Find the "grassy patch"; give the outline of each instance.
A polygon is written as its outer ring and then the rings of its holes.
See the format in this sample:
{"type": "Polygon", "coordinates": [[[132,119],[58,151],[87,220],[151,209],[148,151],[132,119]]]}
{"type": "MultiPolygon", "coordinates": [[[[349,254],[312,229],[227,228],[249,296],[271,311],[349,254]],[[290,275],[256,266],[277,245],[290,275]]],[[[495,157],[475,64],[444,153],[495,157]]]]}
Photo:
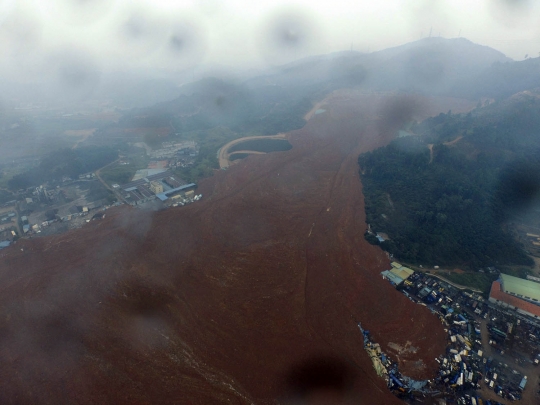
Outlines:
{"type": "Polygon", "coordinates": [[[125,165],[119,165],[117,164],[105,169],[100,172],[101,177],[109,184],[124,184],[129,182],[134,175],[137,170],[146,168],[148,164],[148,159],[144,156],[131,157],[133,158],[128,159],[129,164],[125,165]]]}
{"type": "Polygon", "coordinates": [[[490,289],[493,281],[497,279],[498,275],[475,272],[467,272],[463,273],[441,273],[441,276],[445,278],[450,281],[463,286],[470,287],[475,289],[480,290],[484,293],[488,294],[490,289]]]}

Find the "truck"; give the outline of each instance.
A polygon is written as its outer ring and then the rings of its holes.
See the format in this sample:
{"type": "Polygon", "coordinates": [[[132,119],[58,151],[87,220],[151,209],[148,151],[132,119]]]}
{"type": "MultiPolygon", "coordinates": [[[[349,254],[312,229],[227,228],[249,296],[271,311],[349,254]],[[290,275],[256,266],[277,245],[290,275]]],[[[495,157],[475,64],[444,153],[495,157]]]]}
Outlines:
{"type": "Polygon", "coordinates": [[[523,391],[526,385],[527,381],[527,376],[524,376],[520,383],[519,388],[522,392],[523,391]]]}

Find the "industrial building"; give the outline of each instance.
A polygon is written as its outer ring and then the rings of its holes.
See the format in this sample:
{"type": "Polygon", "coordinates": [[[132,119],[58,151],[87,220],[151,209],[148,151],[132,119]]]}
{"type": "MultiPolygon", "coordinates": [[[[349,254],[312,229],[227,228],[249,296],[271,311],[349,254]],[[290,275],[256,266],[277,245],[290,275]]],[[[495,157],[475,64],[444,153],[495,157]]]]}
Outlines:
{"type": "Polygon", "coordinates": [[[154,194],[158,194],[163,192],[163,184],[162,184],[158,181],[152,181],[149,183],[149,187],[150,189],[154,194]]]}
{"type": "Polygon", "coordinates": [[[168,171],[164,171],[164,172],[143,178],[117,187],[125,192],[124,197],[131,205],[138,205],[143,204],[156,198],[156,197],[162,201],[166,200],[168,195],[175,192],[181,187],[188,188],[193,186],[191,185],[181,186],[185,183],[181,180],[176,178],[168,171]],[[161,197],[165,194],[165,198],[161,197]]]}
{"type": "Polygon", "coordinates": [[[408,268],[403,266],[397,262],[391,262],[392,269],[381,272],[382,277],[389,280],[396,286],[400,285],[403,282],[409,278],[415,272],[408,268]]]}
{"type": "Polygon", "coordinates": [[[156,193],[156,197],[162,201],[166,201],[170,196],[172,196],[177,193],[188,190],[195,187],[196,185],[195,183],[191,183],[172,189],[168,190],[164,192],[157,194],[156,193]]]}
{"type": "Polygon", "coordinates": [[[499,280],[493,282],[490,293],[489,301],[501,306],[513,309],[522,314],[536,318],[540,318],[540,284],[532,281],[522,279],[501,273],[499,280]]]}

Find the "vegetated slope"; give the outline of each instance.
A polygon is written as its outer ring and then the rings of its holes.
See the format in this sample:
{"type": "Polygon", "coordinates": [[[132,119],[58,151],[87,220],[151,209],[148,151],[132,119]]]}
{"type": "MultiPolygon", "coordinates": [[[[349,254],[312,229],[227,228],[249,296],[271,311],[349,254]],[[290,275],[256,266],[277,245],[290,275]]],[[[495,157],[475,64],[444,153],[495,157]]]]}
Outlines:
{"type": "Polygon", "coordinates": [[[63,176],[75,178],[79,175],[93,171],[114,161],[118,156],[118,152],[112,148],[106,147],[89,146],[75,149],[60,149],[50,153],[41,159],[39,165],[24,172],[16,175],[8,181],[9,188],[13,190],[24,189],[42,184],[46,182],[61,182],[63,176]]]}
{"type": "MultiPolygon", "coordinates": [[[[359,159],[366,198],[367,219],[374,231],[387,233],[391,240],[383,242],[381,246],[401,259],[420,264],[459,265],[478,267],[500,264],[532,264],[531,260],[510,233],[505,230],[505,222],[517,213],[529,207],[540,189],[540,179],[537,174],[540,168],[540,101],[535,93],[525,93],[467,114],[443,114],[427,120],[412,129],[422,135],[398,139],[386,147],[363,155],[359,159]],[[432,162],[428,144],[434,144],[432,162]]],[[[375,244],[374,237],[367,236],[375,244]]]]}
{"type": "Polygon", "coordinates": [[[383,379],[378,378],[364,349],[359,321],[399,364],[403,373],[419,378],[433,376],[438,364],[432,360],[444,350],[446,335],[438,319],[424,307],[416,305],[394,290],[378,273],[390,265],[384,253],[364,240],[365,220],[356,160],[359,153],[385,144],[396,128],[380,134],[376,96],[335,99],[327,111],[311,120],[305,128],[290,135],[292,150],[251,157],[201,183],[202,201],[190,206],[151,213],[124,208],[107,211],[106,218],[60,236],[21,241],[0,254],[0,403],[70,404],[74,403],[159,404],[285,403],[316,398],[317,378],[308,378],[314,370],[320,370],[334,382],[322,388],[328,403],[400,404],[388,391],[383,379]],[[412,346],[418,350],[395,352],[388,345],[389,341],[403,347],[412,346]]]}

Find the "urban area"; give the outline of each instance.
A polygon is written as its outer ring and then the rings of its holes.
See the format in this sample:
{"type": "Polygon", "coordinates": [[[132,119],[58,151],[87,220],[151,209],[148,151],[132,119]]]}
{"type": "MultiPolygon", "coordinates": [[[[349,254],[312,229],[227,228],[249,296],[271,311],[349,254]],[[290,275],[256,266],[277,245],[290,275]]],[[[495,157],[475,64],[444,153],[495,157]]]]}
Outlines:
{"type": "Polygon", "coordinates": [[[29,238],[60,233],[79,227],[90,221],[105,217],[107,208],[127,204],[137,208],[157,210],[187,205],[201,199],[202,195],[196,193],[197,184],[183,180],[178,173],[180,168],[190,168],[197,157],[199,148],[195,141],[180,141],[178,142],[163,142],[158,149],[152,149],[142,142],[138,149],[138,164],[142,159],[145,168],[135,170],[129,166],[133,166],[135,161],[134,156],[121,154],[117,160],[93,172],[80,174],[77,178],[64,176],[37,186],[19,190],[13,194],[14,199],[0,205],[0,249],[7,247],[19,238],[29,238]],[[115,180],[124,177],[129,173],[129,181],[119,185],[115,180]]]}
{"type": "Polygon", "coordinates": [[[516,401],[527,405],[540,403],[540,304],[540,280],[533,277],[527,280],[501,273],[493,283],[487,300],[480,294],[460,288],[431,274],[427,271],[416,272],[396,262],[391,262],[391,269],[381,272],[382,276],[413,302],[426,307],[439,318],[448,334],[446,353],[435,360],[440,364],[438,375],[432,380],[416,381],[400,373],[398,366],[371,337],[369,331],[358,325],[364,337],[364,347],[371,359],[378,375],[385,379],[391,392],[408,403],[423,402],[430,398],[431,403],[445,404],[449,403],[481,405],[507,404],[516,401]]]}

